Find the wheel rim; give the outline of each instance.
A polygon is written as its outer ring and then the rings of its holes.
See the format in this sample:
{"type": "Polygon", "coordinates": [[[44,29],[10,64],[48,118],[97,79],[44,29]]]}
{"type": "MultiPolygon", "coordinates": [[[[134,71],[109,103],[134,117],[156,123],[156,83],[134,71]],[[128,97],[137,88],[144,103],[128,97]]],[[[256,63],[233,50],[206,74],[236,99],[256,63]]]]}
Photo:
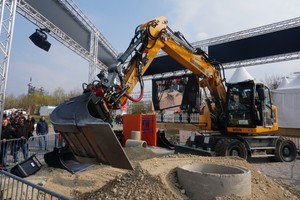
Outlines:
{"type": "Polygon", "coordinates": [[[285,157],[289,157],[291,154],[291,150],[289,146],[285,146],[282,151],[282,155],[285,157]]]}
{"type": "Polygon", "coordinates": [[[281,156],[282,161],[289,162],[294,161],[297,156],[297,151],[295,146],[291,141],[287,140],[283,141],[283,142],[279,152],[280,154],[280,158],[281,156]]]}
{"type": "Polygon", "coordinates": [[[218,141],[216,147],[215,146],[215,151],[217,156],[235,156],[240,157],[244,159],[247,159],[247,150],[244,144],[240,141],[236,139],[231,139],[223,138],[218,141]]]}
{"type": "Polygon", "coordinates": [[[239,149],[232,149],[230,155],[233,156],[242,156],[239,154],[241,154],[239,149]]]}

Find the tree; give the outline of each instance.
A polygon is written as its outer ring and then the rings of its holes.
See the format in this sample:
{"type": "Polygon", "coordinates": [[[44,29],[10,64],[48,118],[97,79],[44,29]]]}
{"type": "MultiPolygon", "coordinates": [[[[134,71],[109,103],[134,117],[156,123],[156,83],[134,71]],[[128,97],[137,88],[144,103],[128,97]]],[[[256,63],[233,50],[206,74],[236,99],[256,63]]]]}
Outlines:
{"type": "Polygon", "coordinates": [[[270,76],[266,75],[265,77],[265,81],[264,81],[266,84],[271,90],[276,89],[277,89],[282,79],[279,75],[272,75],[270,76]]]}
{"type": "Polygon", "coordinates": [[[57,105],[65,101],[66,97],[65,90],[61,87],[59,87],[55,89],[52,96],[54,101],[54,105],[57,105]]]}
{"type": "Polygon", "coordinates": [[[81,95],[83,93],[82,89],[74,89],[70,91],[67,95],[67,99],[77,96],[81,95]]]}
{"type": "Polygon", "coordinates": [[[17,98],[12,94],[8,95],[10,96],[6,96],[5,101],[5,108],[3,109],[8,109],[16,107],[17,103],[17,98]]]}

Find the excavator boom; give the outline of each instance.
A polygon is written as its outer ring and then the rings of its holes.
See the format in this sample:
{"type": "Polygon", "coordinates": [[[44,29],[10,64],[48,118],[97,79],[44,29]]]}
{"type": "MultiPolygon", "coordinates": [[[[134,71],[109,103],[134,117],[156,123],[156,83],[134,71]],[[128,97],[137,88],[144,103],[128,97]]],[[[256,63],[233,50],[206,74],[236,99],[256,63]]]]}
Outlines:
{"type": "Polygon", "coordinates": [[[214,123],[218,125],[224,111],[224,104],[226,100],[226,94],[220,72],[221,68],[219,64],[214,62],[200,49],[196,49],[189,44],[185,39],[182,34],[173,32],[167,25],[167,19],[164,17],[158,17],[143,24],[137,27],[135,34],[128,48],[118,59],[118,63],[114,66],[108,68],[108,75],[102,71],[98,76],[99,80],[89,84],[85,84],[83,95],[74,98],[58,106],[51,114],[50,118],[55,129],[60,132],[77,160],[86,163],[102,163],[126,169],[133,169],[111,127],[111,121],[110,110],[115,109],[119,109],[129,99],[133,101],[139,101],[142,97],[144,85],[142,76],[161,49],[180,63],[194,74],[202,78],[201,86],[209,89],[212,96],[214,106],[210,106],[210,113],[215,116],[214,123]],[[137,84],[140,83],[141,89],[141,96],[136,100],[129,95],[137,84]]]}

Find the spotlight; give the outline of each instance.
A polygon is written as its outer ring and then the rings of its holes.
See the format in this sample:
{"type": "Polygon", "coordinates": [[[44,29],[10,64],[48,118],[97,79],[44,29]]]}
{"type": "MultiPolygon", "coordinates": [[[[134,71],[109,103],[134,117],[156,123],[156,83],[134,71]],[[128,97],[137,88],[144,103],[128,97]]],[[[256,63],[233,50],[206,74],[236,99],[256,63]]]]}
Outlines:
{"type": "Polygon", "coordinates": [[[35,32],[29,37],[30,39],[35,45],[48,52],[50,48],[51,45],[52,44],[47,41],[47,34],[43,31],[50,32],[50,30],[45,28],[46,29],[36,29],[36,32],[35,32]]]}

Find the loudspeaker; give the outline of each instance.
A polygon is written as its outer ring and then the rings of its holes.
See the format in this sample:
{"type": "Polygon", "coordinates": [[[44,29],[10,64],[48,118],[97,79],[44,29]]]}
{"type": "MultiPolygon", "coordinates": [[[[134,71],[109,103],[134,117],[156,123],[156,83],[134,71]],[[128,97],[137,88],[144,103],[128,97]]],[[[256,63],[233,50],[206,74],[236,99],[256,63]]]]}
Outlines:
{"type": "Polygon", "coordinates": [[[37,46],[46,51],[49,51],[51,44],[47,41],[47,37],[46,33],[45,33],[42,31],[37,29],[35,33],[34,33],[29,37],[32,42],[37,46]]]}
{"type": "Polygon", "coordinates": [[[27,177],[35,173],[40,170],[40,169],[42,165],[38,159],[37,159],[35,155],[32,155],[32,156],[18,164],[17,164],[11,169],[10,173],[11,173],[22,178],[27,177]]]}

